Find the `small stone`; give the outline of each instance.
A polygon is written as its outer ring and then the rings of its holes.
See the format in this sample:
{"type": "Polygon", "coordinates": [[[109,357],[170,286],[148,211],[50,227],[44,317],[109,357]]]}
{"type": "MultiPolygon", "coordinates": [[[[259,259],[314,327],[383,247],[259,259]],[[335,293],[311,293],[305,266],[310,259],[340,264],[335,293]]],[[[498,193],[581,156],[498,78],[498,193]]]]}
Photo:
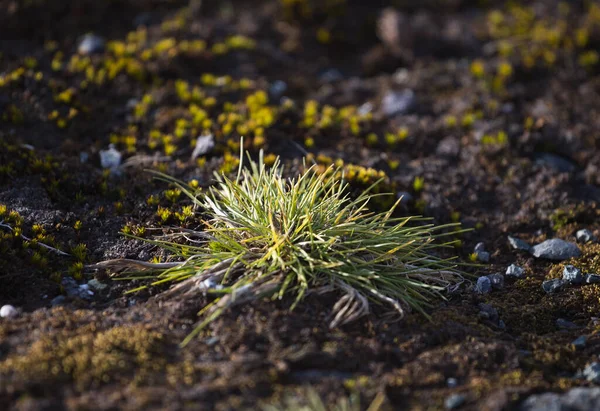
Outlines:
{"type": "Polygon", "coordinates": [[[504,286],[504,277],[502,274],[496,273],[495,274],[491,274],[486,277],[491,281],[491,284],[494,289],[502,289],[504,286]]]}
{"type": "Polygon", "coordinates": [[[55,306],[63,305],[66,301],[66,297],[61,295],[52,299],[50,303],[52,307],[57,307],[55,306]]]}
{"type": "Polygon", "coordinates": [[[555,238],[543,242],[532,247],[531,252],[534,257],[560,261],[580,256],[581,252],[576,244],[555,238]]]}
{"type": "Polygon", "coordinates": [[[100,53],[104,51],[105,42],[103,38],[99,36],[92,34],[86,34],[82,39],[78,46],[78,53],[80,54],[87,55],[96,53],[100,53]]]}
{"type": "Polygon", "coordinates": [[[495,308],[491,305],[483,303],[481,303],[477,306],[480,310],[479,315],[483,318],[488,319],[493,322],[495,323],[498,321],[498,317],[499,317],[497,309],[495,308]]]}
{"type": "Polygon", "coordinates": [[[569,329],[569,330],[581,328],[579,326],[570,321],[560,318],[556,320],[556,326],[561,329],[569,329]]]}
{"type": "Polygon", "coordinates": [[[414,200],[414,198],[411,193],[402,191],[397,193],[397,197],[398,199],[402,198],[401,203],[401,204],[405,204],[412,203],[414,200]]]}
{"type": "Polygon", "coordinates": [[[464,404],[466,400],[465,396],[461,394],[453,394],[446,398],[446,399],[444,403],[446,409],[449,410],[457,409],[458,408],[464,404]]]}
{"type": "Polygon", "coordinates": [[[497,326],[502,330],[505,330],[506,329],[506,325],[504,321],[500,319],[498,322],[497,326]]]}
{"type": "Polygon", "coordinates": [[[100,291],[104,289],[109,285],[105,284],[104,284],[95,279],[91,279],[87,284],[89,287],[97,291],[100,291]]]}
{"type": "Polygon", "coordinates": [[[536,163],[543,165],[548,166],[562,173],[568,173],[572,172],[576,169],[576,165],[574,163],[567,159],[557,155],[549,153],[539,153],[535,156],[536,158],[536,163]]]}
{"type": "Polygon", "coordinates": [[[477,261],[486,263],[489,262],[490,258],[490,253],[485,251],[475,251],[475,257],[477,261]]]}
{"type": "Polygon", "coordinates": [[[415,94],[412,90],[408,89],[407,90],[397,91],[390,91],[386,93],[382,100],[382,111],[385,116],[392,117],[399,114],[403,114],[407,112],[411,109],[415,102],[415,94]]]}
{"type": "Polygon", "coordinates": [[[596,284],[600,283],[600,275],[596,274],[586,274],[585,278],[585,282],[588,284],[596,284]]]}
{"type": "Polygon", "coordinates": [[[269,93],[272,100],[277,101],[282,97],[287,90],[288,88],[287,83],[281,80],[276,80],[270,85],[269,89],[269,93]]]}
{"type": "Polygon", "coordinates": [[[587,339],[587,337],[582,335],[583,336],[580,336],[571,343],[576,349],[581,349],[585,348],[587,339]]]}
{"type": "Polygon", "coordinates": [[[551,280],[547,280],[542,283],[542,287],[545,292],[549,294],[551,294],[555,293],[559,291],[563,288],[566,283],[561,279],[553,279],[551,280]]]}
{"type": "Polygon", "coordinates": [[[518,278],[522,278],[524,275],[524,269],[514,264],[512,264],[507,268],[506,272],[506,276],[508,276],[518,278]]]}
{"type": "Polygon", "coordinates": [[[508,240],[510,245],[515,249],[528,252],[531,250],[531,246],[526,242],[525,241],[515,237],[508,236],[508,240]]]}
{"type": "Polygon", "coordinates": [[[517,410],[524,411],[583,411],[596,410],[600,409],[600,388],[596,387],[589,388],[587,387],[577,387],[570,390],[566,393],[562,394],[554,393],[545,393],[533,395],[527,398],[520,406],[517,410]]]}
{"type": "Polygon", "coordinates": [[[337,69],[333,68],[331,68],[324,71],[319,74],[319,80],[324,83],[331,83],[335,82],[340,81],[344,78],[343,74],[337,69]]]}
{"type": "Polygon", "coordinates": [[[115,147],[114,144],[110,144],[108,150],[101,150],[99,154],[100,154],[100,161],[102,169],[109,169],[115,172],[119,167],[121,163],[122,155],[115,147]]]}
{"type": "Polygon", "coordinates": [[[458,380],[455,378],[452,377],[448,378],[446,382],[448,387],[450,388],[454,388],[458,386],[459,384],[458,380]]]}
{"type": "Polygon", "coordinates": [[[199,136],[196,141],[195,147],[191,156],[191,159],[194,160],[198,157],[204,155],[213,149],[215,145],[214,138],[212,134],[207,134],[209,135],[199,136]]]}
{"type": "Polygon", "coordinates": [[[491,281],[488,277],[484,276],[478,278],[476,286],[476,291],[481,294],[486,294],[490,292],[492,288],[492,283],[491,281]]]}
{"type": "Polygon", "coordinates": [[[3,305],[0,309],[0,317],[3,318],[16,318],[19,314],[18,310],[13,306],[11,305],[3,305]]]}
{"type": "Polygon", "coordinates": [[[582,243],[593,242],[597,241],[597,238],[590,230],[586,229],[581,229],[576,232],[576,236],[577,242],[582,243]]]}
{"type": "Polygon", "coordinates": [[[600,363],[596,362],[594,362],[590,364],[583,370],[583,374],[586,379],[587,380],[594,383],[600,383],[600,363]]]}
{"type": "Polygon", "coordinates": [[[481,251],[485,251],[485,244],[482,242],[480,242],[475,245],[474,250],[476,252],[481,251]]]}
{"type": "Polygon", "coordinates": [[[565,265],[563,272],[563,276],[562,279],[567,282],[571,284],[580,284],[584,282],[584,278],[580,269],[571,265],[565,265]]]}

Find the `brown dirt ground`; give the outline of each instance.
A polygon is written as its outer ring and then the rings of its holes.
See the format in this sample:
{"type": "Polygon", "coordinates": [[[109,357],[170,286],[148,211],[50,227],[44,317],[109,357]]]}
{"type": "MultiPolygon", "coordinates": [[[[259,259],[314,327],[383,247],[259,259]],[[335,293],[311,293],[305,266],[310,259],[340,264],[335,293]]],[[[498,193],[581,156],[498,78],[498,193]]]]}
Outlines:
{"type": "MultiPolygon", "coordinates": [[[[454,253],[467,262],[475,244],[482,241],[491,253],[490,263],[468,270],[475,275],[503,272],[513,262],[527,269],[524,280],[507,280],[504,288],[483,296],[474,294],[468,285],[430,308],[431,321],[414,313],[400,322],[386,322],[380,308],[355,324],[331,331],[326,324],[334,298],[310,296],[293,312],[288,312],[290,301],[262,302],[226,313],[185,349],[177,347],[196,321],[196,313],[206,300],[164,303],[153,298],[161,289],[124,295],[139,283],[112,281],[100,272],[94,275],[108,287],[86,300],[67,297],[64,306],[51,307],[50,301],[64,293],[60,278],[92,279],[71,257],[59,256],[0,228],[0,304],[12,304],[24,311],[17,319],[0,319],[0,403],[13,410],[56,409],[250,409],[276,402],[310,384],[327,403],[358,390],[364,406],[381,392],[389,409],[443,409],[444,399],[455,392],[466,395],[465,410],[509,410],[532,393],[592,384],[574,377],[599,351],[600,286],[573,287],[551,296],[541,290],[542,280],[560,276],[562,264],[540,261],[509,248],[508,234],[534,243],[554,236],[572,241],[577,230],[585,227],[600,235],[600,114],[600,63],[600,10],[591,2],[503,2],[454,0],[443,3],[428,1],[183,1],[153,0],[56,2],[0,0],[0,193],[0,220],[22,230],[22,234],[70,252],[78,243],[87,246],[84,264],[122,257],[147,259],[162,255],[159,249],[120,236],[122,226],[165,229],[178,223],[172,216],[164,222],[156,214],[158,206],[178,211],[184,202],[170,202],[165,183],[154,181],[143,169],[154,168],[208,187],[213,171],[231,167],[240,133],[246,136],[247,149],[280,155],[288,165],[298,164],[306,149],[322,164],[340,159],[363,173],[351,182],[358,188],[369,183],[368,167],[386,172],[388,188],[414,196],[403,212],[434,217],[437,224],[458,221],[473,230],[461,235],[454,253]],[[119,177],[102,171],[98,154],[113,141],[126,159],[154,155],[167,156],[127,168],[119,177]],[[387,91],[412,89],[416,99],[407,111],[389,118],[379,110],[387,91]],[[331,126],[312,125],[304,105],[308,100],[340,109],[331,126]],[[109,41],[104,53],[77,58],[77,41],[91,31],[109,41]],[[198,162],[189,161],[195,138],[205,127],[213,132],[218,146],[198,162]],[[478,315],[480,302],[496,307],[505,329],[478,315]],[[279,99],[271,85],[284,80],[292,104],[279,99]],[[227,129],[229,111],[238,113],[245,128],[227,129]],[[194,121],[190,103],[202,108],[211,122],[194,121]],[[559,317],[576,323],[579,329],[561,330],[554,324],[559,317]],[[577,350],[569,343],[582,334],[589,337],[585,349],[577,350]],[[361,117],[358,108],[370,101],[373,114],[361,117]],[[257,90],[271,90],[268,102],[261,103],[257,90]],[[448,388],[447,378],[456,378],[459,386],[448,388]],[[422,189],[413,184],[417,176],[425,181],[422,189]]],[[[598,245],[585,245],[582,257],[570,262],[599,274],[598,245]]],[[[194,219],[182,222],[192,229],[198,224],[194,219]]]]}

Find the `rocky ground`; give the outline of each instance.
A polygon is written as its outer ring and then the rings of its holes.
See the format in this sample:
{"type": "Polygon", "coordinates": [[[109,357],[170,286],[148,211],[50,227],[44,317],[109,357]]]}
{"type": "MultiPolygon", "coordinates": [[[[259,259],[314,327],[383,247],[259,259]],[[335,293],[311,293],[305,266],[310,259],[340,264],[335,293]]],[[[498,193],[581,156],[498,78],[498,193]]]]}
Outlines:
{"type": "Polygon", "coordinates": [[[10,409],[254,409],[271,404],[281,409],[287,397],[306,398],[308,385],[327,405],[356,394],[365,410],[374,399],[381,409],[544,410],[557,403],[572,410],[600,409],[600,319],[600,112],[600,7],[592,1],[531,1],[515,2],[454,0],[441,2],[329,0],[200,1],[154,0],[56,2],[0,0],[0,306],[0,402],[10,409]],[[160,170],[199,187],[210,187],[213,171],[229,173],[236,169],[241,135],[250,153],[264,148],[269,162],[280,155],[288,167],[296,167],[305,156],[323,167],[333,163],[343,167],[352,186],[361,189],[383,176],[385,188],[404,197],[402,213],[428,215],[437,223],[459,222],[471,231],[456,235],[451,253],[467,264],[468,281],[429,308],[430,320],[416,313],[391,323],[380,308],[354,324],[330,331],[327,319],[335,298],[310,295],[291,313],[289,301],[266,301],[227,312],[186,348],[179,348],[205,302],[166,304],[154,298],[164,287],[126,294],[145,280],[117,281],[107,273],[88,269],[91,264],[118,257],[164,262],[168,255],[151,244],[126,238],[122,232],[148,238],[177,226],[198,227],[180,191],[152,178],[147,169],[160,170]]]}

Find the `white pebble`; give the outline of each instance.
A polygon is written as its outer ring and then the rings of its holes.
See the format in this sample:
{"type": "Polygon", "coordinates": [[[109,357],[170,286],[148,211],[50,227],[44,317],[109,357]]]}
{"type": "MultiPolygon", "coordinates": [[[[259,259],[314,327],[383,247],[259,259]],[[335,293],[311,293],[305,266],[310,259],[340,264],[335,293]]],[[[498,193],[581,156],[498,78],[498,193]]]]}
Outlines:
{"type": "Polygon", "coordinates": [[[17,309],[14,306],[10,305],[5,305],[0,308],[0,317],[5,318],[13,318],[17,317],[19,313],[17,309]]]}

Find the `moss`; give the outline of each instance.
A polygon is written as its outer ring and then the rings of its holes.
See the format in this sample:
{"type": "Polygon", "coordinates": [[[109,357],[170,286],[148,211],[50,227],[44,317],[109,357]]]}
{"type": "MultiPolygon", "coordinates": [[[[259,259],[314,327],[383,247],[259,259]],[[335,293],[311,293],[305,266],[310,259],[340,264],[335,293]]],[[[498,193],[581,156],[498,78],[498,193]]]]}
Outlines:
{"type": "Polygon", "coordinates": [[[163,335],[140,325],[115,327],[98,333],[94,326],[90,325],[73,332],[64,331],[50,335],[43,335],[23,354],[13,354],[0,363],[0,375],[4,376],[3,381],[20,382],[28,385],[43,384],[54,384],[64,381],[72,381],[77,389],[81,391],[91,386],[97,386],[108,383],[129,380],[134,369],[138,380],[148,378],[152,373],[160,371],[166,363],[163,353],[164,346],[163,335]]]}

